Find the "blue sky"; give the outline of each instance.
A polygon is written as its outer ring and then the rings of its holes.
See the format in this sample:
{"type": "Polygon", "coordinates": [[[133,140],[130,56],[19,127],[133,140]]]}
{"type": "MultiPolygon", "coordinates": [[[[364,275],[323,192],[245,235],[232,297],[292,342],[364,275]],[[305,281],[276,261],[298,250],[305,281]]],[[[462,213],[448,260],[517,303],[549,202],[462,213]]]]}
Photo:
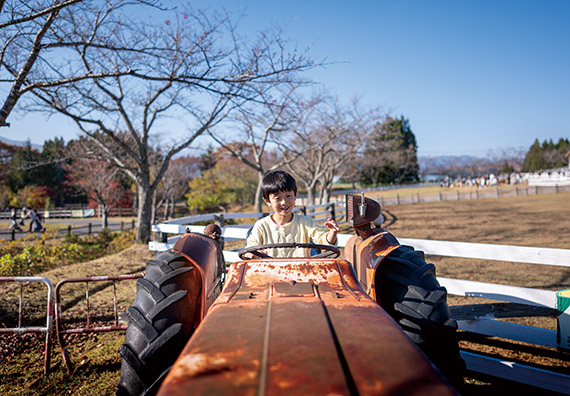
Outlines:
{"type": "MultiPolygon", "coordinates": [[[[467,154],[482,157],[492,151],[519,147],[526,150],[536,140],[570,138],[570,1],[505,1],[408,1],[263,1],[259,0],[237,1],[226,0],[213,2],[192,2],[195,7],[206,4],[225,7],[229,11],[241,9],[246,13],[240,26],[254,33],[272,25],[286,25],[287,35],[301,48],[310,47],[310,52],[315,59],[325,58],[333,64],[309,72],[313,78],[345,100],[357,94],[365,104],[386,106],[395,116],[404,115],[409,120],[422,156],[467,154]]],[[[78,135],[72,123],[53,117],[47,121],[41,116],[11,117],[12,127],[0,129],[0,136],[16,140],[30,139],[34,143],[42,143],[45,139],[61,136],[68,140],[78,135]]]]}

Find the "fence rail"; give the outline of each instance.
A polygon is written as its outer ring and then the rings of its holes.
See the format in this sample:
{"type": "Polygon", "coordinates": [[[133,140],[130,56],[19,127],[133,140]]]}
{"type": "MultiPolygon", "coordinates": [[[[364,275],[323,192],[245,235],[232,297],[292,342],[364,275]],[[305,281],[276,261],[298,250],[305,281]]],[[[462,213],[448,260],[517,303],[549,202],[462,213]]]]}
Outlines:
{"type": "MultiPolygon", "coordinates": [[[[189,227],[191,231],[198,230],[203,231],[203,227],[196,223],[214,222],[222,227],[226,220],[245,219],[253,219],[254,221],[267,215],[269,213],[259,212],[241,212],[237,213],[214,213],[191,216],[174,219],[153,225],[152,228],[155,238],[162,242],[166,242],[167,234],[184,234],[189,227]]],[[[345,214],[344,202],[308,206],[296,207],[294,211],[318,219],[326,217],[334,217],[341,224],[346,221],[345,214]],[[317,212],[318,209],[327,209],[321,211],[317,212]]],[[[241,227],[251,227],[252,224],[246,224],[241,227]]]]}
{"type": "MultiPolygon", "coordinates": [[[[102,217],[98,208],[94,209],[86,208],[80,205],[75,208],[58,208],[47,210],[38,210],[38,212],[42,217],[51,219],[58,218],[75,218],[98,217],[102,217]]],[[[109,210],[108,217],[131,217],[135,215],[132,207],[127,208],[113,208],[109,210]]],[[[10,210],[2,210],[0,213],[0,220],[10,220],[10,210]]],[[[21,214],[18,211],[18,216],[21,214]]]]}
{"type": "Polygon", "coordinates": [[[381,194],[377,195],[368,195],[375,199],[383,205],[415,204],[422,203],[444,201],[450,201],[469,200],[487,198],[494,198],[512,196],[533,196],[543,194],[549,194],[570,191],[570,185],[558,186],[560,185],[552,185],[550,186],[523,186],[511,188],[502,188],[494,187],[473,189],[460,187],[454,188],[447,192],[442,192],[427,194],[412,193],[410,194],[401,194],[397,193],[396,196],[385,197],[381,194]]]}
{"type": "MultiPolygon", "coordinates": [[[[87,223],[89,224],[74,227],[69,224],[67,228],[59,229],[55,237],[56,238],[65,235],[69,236],[73,233],[80,235],[90,235],[94,233],[100,232],[103,228],[100,223],[87,223]]],[[[7,232],[5,231],[0,231],[0,238],[7,235],[9,240],[14,241],[17,235],[19,237],[26,235],[28,237],[40,237],[42,232],[32,232],[28,233],[22,232],[18,232],[14,229],[7,232]]],[[[135,220],[131,220],[130,222],[121,221],[119,224],[119,228],[118,231],[122,231],[135,228],[135,220]]]]}

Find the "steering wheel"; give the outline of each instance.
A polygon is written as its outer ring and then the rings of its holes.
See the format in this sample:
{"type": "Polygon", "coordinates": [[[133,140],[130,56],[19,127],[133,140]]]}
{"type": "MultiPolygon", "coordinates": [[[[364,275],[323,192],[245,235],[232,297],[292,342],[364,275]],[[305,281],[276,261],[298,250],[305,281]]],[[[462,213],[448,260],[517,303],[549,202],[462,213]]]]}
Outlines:
{"type": "Polygon", "coordinates": [[[310,258],[336,258],[340,256],[340,251],[337,247],[330,245],[302,243],[277,243],[275,244],[270,244],[251,246],[243,249],[238,253],[239,259],[246,260],[250,258],[245,257],[245,254],[250,253],[260,258],[274,258],[260,251],[261,250],[275,248],[304,248],[326,250],[310,258]]]}

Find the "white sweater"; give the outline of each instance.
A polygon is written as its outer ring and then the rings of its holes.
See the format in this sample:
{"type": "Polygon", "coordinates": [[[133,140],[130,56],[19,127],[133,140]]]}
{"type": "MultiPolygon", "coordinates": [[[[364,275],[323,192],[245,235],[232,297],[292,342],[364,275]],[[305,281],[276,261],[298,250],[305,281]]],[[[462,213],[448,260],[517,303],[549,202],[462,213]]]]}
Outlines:
{"type": "MultiPolygon", "coordinates": [[[[314,221],[311,217],[294,214],[292,221],[284,225],[279,225],[273,221],[272,215],[267,216],[257,221],[254,225],[251,234],[246,241],[246,247],[266,244],[285,243],[308,243],[325,244],[330,245],[326,238],[329,229],[325,230],[314,221]]],[[[310,257],[310,249],[290,248],[285,249],[281,248],[275,249],[264,249],[265,253],[272,257],[310,257]]]]}

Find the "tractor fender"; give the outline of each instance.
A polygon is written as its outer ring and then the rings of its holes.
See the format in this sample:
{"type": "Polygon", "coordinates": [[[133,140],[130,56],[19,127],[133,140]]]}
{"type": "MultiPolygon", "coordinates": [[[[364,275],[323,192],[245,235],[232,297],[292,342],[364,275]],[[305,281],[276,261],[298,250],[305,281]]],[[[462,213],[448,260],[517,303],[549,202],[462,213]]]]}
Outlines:
{"type": "Polygon", "coordinates": [[[225,265],[221,249],[219,243],[210,237],[201,234],[191,233],[186,233],[179,238],[175,244],[172,250],[184,256],[190,263],[194,264],[200,274],[202,281],[202,286],[200,294],[200,303],[201,305],[199,321],[203,319],[210,306],[220,293],[225,273],[225,265]]]}
{"type": "Polygon", "coordinates": [[[381,228],[375,228],[374,234],[365,239],[355,235],[350,238],[345,247],[345,256],[348,261],[352,263],[359,282],[361,286],[371,298],[376,300],[376,290],[374,281],[376,276],[376,270],[383,259],[400,246],[398,240],[389,232],[381,228]]]}

